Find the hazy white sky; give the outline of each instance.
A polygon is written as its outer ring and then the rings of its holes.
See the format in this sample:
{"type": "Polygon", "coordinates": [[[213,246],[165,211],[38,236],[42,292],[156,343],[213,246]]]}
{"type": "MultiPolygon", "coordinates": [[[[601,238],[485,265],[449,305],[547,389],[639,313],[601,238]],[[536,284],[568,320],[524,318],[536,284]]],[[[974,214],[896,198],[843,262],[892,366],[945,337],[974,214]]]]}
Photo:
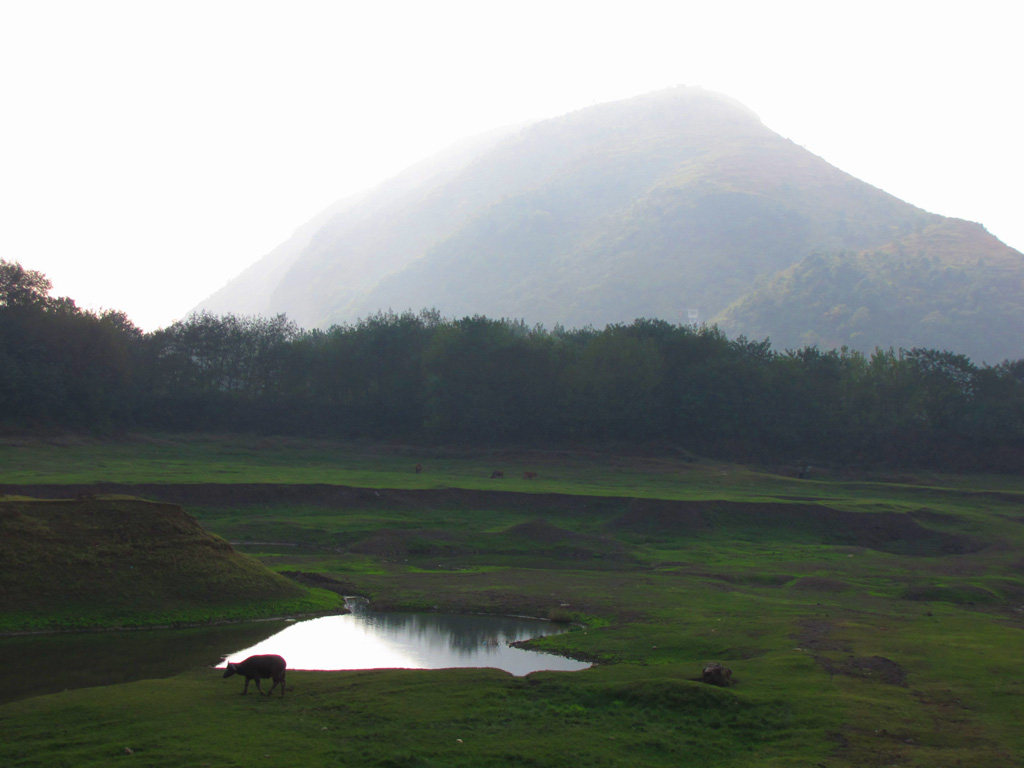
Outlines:
{"type": "Polygon", "coordinates": [[[844,170],[927,210],[980,222],[1004,242],[1024,251],[1024,163],[1019,34],[1024,6],[1016,0],[807,2],[706,0],[702,2],[475,0],[471,2],[360,0],[0,0],[0,257],[46,273],[60,293],[88,308],[120,308],[147,331],[172,323],[330,203],[389,177],[457,139],[525,119],[541,118],[678,84],[697,85],[731,95],[758,113],[766,125],[844,170]]]}

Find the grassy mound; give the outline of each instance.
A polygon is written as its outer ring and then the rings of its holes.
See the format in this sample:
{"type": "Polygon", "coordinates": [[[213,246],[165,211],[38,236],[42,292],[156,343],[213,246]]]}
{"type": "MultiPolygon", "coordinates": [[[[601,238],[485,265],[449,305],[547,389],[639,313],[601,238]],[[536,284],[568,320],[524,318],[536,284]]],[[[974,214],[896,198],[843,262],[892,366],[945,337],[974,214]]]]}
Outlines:
{"type": "Polygon", "coordinates": [[[177,506],[124,497],[103,497],[68,500],[10,500],[0,502],[0,629],[63,628],[205,621],[218,617],[260,615],[295,608],[310,610],[318,607],[303,588],[273,572],[254,559],[235,551],[226,541],[205,531],[196,520],[177,506]]]}

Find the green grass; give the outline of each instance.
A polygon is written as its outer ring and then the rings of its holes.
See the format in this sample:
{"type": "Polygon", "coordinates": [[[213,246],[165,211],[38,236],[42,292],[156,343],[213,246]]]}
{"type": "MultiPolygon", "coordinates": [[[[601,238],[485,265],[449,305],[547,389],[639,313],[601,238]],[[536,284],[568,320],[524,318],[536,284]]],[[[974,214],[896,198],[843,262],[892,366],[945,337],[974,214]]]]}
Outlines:
{"type": "Polygon", "coordinates": [[[434,489],[434,496],[412,497],[396,491],[349,502],[268,501],[256,493],[226,494],[189,507],[206,529],[230,540],[256,542],[240,548],[275,571],[304,571],[330,577],[382,607],[527,614],[585,621],[585,627],[532,642],[536,647],[601,662],[584,673],[539,673],[520,680],[489,670],[288,674],[294,688],[284,700],[237,696],[240,686],[199,669],[168,679],[68,692],[0,706],[0,766],[106,765],[121,759],[156,765],[583,766],[619,765],[712,766],[1022,766],[1024,697],[1019,671],[1024,583],[1021,478],[851,476],[821,470],[808,482],[768,469],[594,452],[419,450],[410,447],[172,437],[146,442],[0,446],[0,483],[81,483],[83,478],[130,483],[209,483],[218,471],[233,482],[325,483],[387,489],[434,489]],[[730,666],[737,685],[719,690],[693,681],[709,660],[730,666]],[[665,515],[635,498],[693,502],[665,515]],[[466,495],[448,489],[521,491],[523,495],[466,495]],[[504,468],[505,481],[490,481],[490,470],[504,468]],[[525,468],[540,474],[531,482],[517,476],[525,468]],[[897,539],[877,536],[887,524],[897,539]]]}
{"type": "MultiPolygon", "coordinates": [[[[0,482],[14,484],[167,483],[323,483],[364,487],[419,488],[449,487],[657,498],[720,498],[724,490],[735,498],[764,499],[787,491],[809,499],[831,497],[833,473],[816,469],[813,480],[804,482],[757,469],[706,461],[693,463],[669,456],[620,456],[593,450],[514,450],[459,448],[421,448],[401,444],[339,443],[291,438],[188,435],[139,436],[114,440],[63,437],[50,440],[8,438],[0,442],[0,482]],[[521,475],[526,470],[539,472],[537,479],[525,480],[521,475]],[[505,479],[491,480],[492,470],[504,470],[505,479]],[[425,468],[420,475],[412,470],[417,462],[425,468]]],[[[1024,483],[998,477],[1000,486],[1024,493],[1024,483]]],[[[865,482],[855,495],[869,495],[875,483],[865,482]]],[[[938,485],[950,482],[949,478],[926,477],[938,485]]],[[[900,486],[884,482],[887,492],[900,486]]],[[[796,466],[785,468],[795,477],[796,466]]]]}
{"type": "Polygon", "coordinates": [[[708,687],[683,678],[679,669],[650,670],[622,665],[592,670],[571,678],[543,672],[520,680],[494,670],[396,671],[349,673],[289,673],[293,689],[282,699],[238,696],[239,686],[202,669],[170,679],[118,686],[118,696],[112,698],[106,689],[88,689],[7,705],[2,725],[7,738],[0,747],[0,760],[6,766],[97,766],[128,759],[150,766],[341,765],[420,766],[538,765],[545,766],[626,765],[700,766],[744,766],[759,758],[764,765],[794,765],[785,755],[792,752],[825,757],[827,750],[816,738],[826,719],[819,712],[804,716],[779,698],[708,687]],[[55,705],[61,712],[60,722],[52,720],[55,705]]]}

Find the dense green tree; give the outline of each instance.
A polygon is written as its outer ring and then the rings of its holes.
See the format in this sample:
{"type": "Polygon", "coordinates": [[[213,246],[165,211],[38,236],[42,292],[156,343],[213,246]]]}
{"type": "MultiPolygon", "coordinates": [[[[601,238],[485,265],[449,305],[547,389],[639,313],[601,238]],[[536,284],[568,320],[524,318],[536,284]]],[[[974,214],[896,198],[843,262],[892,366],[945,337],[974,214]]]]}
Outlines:
{"type": "Polygon", "coordinates": [[[916,378],[910,405],[914,412],[914,419],[930,431],[937,431],[960,435],[965,433],[967,426],[968,405],[974,396],[978,369],[966,356],[940,350],[915,348],[908,352],[906,358],[916,378]]]}
{"type": "Polygon", "coordinates": [[[981,450],[1020,443],[1024,434],[1024,360],[1013,362],[1006,362],[994,367],[983,367],[977,370],[972,383],[972,397],[965,414],[972,441],[981,450]]]}
{"type": "Polygon", "coordinates": [[[122,312],[109,311],[98,314],[79,310],[71,299],[50,297],[51,283],[40,273],[23,269],[20,265],[0,261],[0,426],[15,427],[94,429],[111,429],[130,423],[136,393],[132,386],[141,334],[122,312]]]}
{"type": "Polygon", "coordinates": [[[663,436],[663,424],[659,416],[663,413],[664,363],[658,343],[629,326],[616,325],[587,340],[564,373],[565,417],[571,434],[582,437],[609,439],[649,439],[663,436]]]}
{"type": "Polygon", "coordinates": [[[0,259],[0,308],[31,307],[46,309],[73,309],[75,304],[68,299],[51,297],[52,283],[43,273],[33,270],[26,270],[18,263],[0,259]]]}
{"type": "Polygon", "coordinates": [[[474,316],[438,325],[423,359],[427,401],[426,428],[433,434],[444,437],[466,437],[483,440],[515,439],[549,433],[550,419],[555,417],[558,398],[551,390],[556,376],[557,344],[536,329],[531,330],[522,323],[474,316]]]}
{"type": "Polygon", "coordinates": [[[204,311],[152,334],[147,340],[148,377],[151,387],[146,418],[162,426],[215,427],[230,428],[234,425],[249,429],[267,429],[265,408],[282,394],[283,368],[286,364],[288,346],[298,335],[299,329],[282,314],[272,318],[246,317],[231,315],[217,316],[204,311]]]}
{"type": "Polygon", "coordinates": [[[607,327],[549,331],[517,321],[474,316],[448,321],[434,311],[376,314],[351,325],[302,332],[284,315],[268,318],[200,314],[145,335],[122,312],[81,312],[70,299],[50,297],[50,282],[40,274],[0,260],[0,429],[112,430],[133,426],[191,430],[211,429],[387,439],[538,443],[596,440],[636,445],[665,440],[699,453],[741,459],[919,465],[1019,471],[1024,462],[1024,360],[980,365],[959,354],[936,349],[876,350],[869,356],[845,348],[825,351],[812,345],[780,353],[766,340],[730,339],[716,327],[691,328],[651,318],[607,327]]]}

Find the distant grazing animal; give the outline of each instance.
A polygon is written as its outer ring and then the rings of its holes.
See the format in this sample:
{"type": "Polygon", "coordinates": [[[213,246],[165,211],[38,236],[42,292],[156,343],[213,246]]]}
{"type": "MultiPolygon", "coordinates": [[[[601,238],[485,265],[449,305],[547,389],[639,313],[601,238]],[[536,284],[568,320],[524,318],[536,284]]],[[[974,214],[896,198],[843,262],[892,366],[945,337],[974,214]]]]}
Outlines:
{"type": "Polygon", "coordinates": [[[422,472],[423,468],[422,464],[418,463],[417,463],[414,468],[416,474],[417,473],[418,474],[422,472]]]}
{"type": "Polygon", "coordinates": [[[732,674],[732,670],[717,662],[706,664],[702,672],[702,681],[709,684],[725,687],[733,684],[732,674]]]}
{"type": "Polygon", "coordinates": [[[524,479],[533,479],[537,477],[538,473],[531,471],[526,471],[522,474],[524,479]]]}
{"type": "Polygon", "coordinates": [[[500,478],[504,478],[504,472],[499,470],[494,470],[491,475],[491,479],[500,478]]]}
{"type": "Polygon", "coordinates": [[[260,680],[270,678],[274,681],[267,695],[271,695],[274,688],[279,684],[281,685],[281,694],[283,698],[285,691],[286,662],[280,655],[253,655],[238,663],[228,663],[223,677],[227,678],[237,674],[245,676],[245,684],[242,695],[246,695],[250,680],[255,680],[256,686],[259,693],[263,695],[260,680]]]}

